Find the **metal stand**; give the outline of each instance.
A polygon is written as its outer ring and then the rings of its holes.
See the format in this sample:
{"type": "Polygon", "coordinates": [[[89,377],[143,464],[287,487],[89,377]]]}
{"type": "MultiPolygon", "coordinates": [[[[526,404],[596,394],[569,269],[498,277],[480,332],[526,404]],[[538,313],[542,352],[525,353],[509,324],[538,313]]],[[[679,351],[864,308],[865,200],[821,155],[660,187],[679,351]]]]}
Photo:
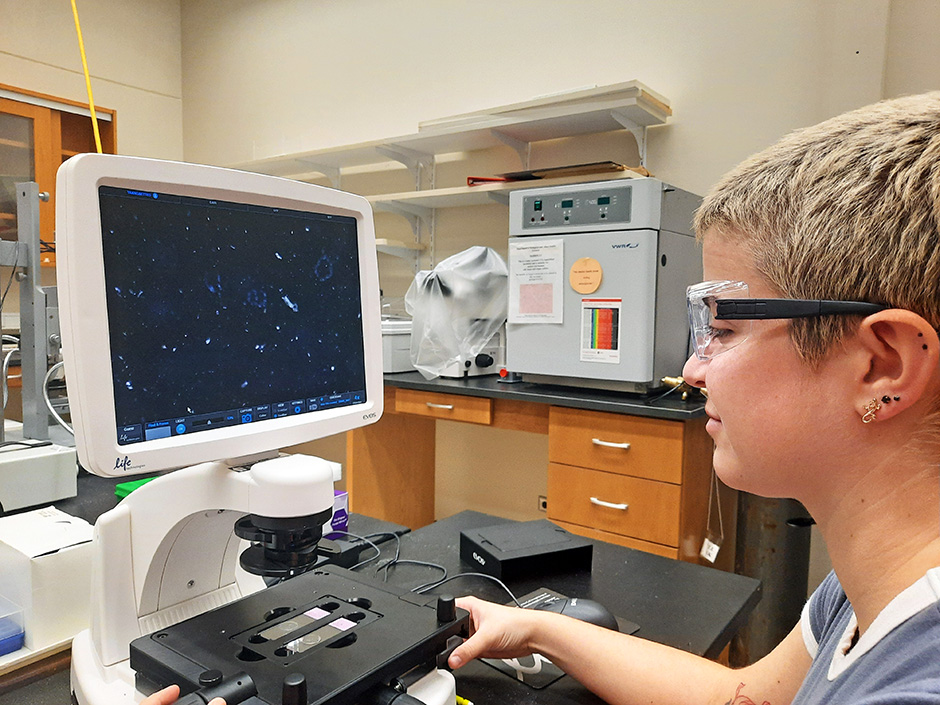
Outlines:
{"type": "MultiPolygon", "coordinates": [[[[0,241],[0,265],[13,267],[13,274],[20,283],[20,326],[19,348],[21,360],[23,421],[21,432],[11,432],[15,441],[31,441],[16,444],[0,453],[0,513],[51,502],[76,495],[77,462],[73,443],[63,430],[50,427],[49,411],[45,405],[47,371],[50,361],[55,361],[60,353],[57,300],[55,287],[43,287],[41,281],[39,201],[48,199],[48,193],[40,193],[36,182],[17,183],[17,242],[0,241]],[[55,440],[63,444],[40,444],[37,448],[32,441],[46,441],[55,440]]],[[[0,443],[6,441],[4,410],[0,404],[0,443]]]]}
{"type": "Polygon", "coordinates": [[[17,183],[17,211],[18,241],[12,262],[1,262],[21,270],[16,274],[20,284],[20,348],[23,391],[23,438],[45,440],[49,438],[49,415],[44,403],[44,382],[49,359],[58,354],[58,345],[53,345],[53,340],[58,342],[58,335],[51,341],[48,329],[51,322],[58,334],[57,309],[48,310],[49,299],[55,302],[55,288],[44,289],[41,284],[40,255],[39,201],[49,199],[47,192],[40,194],[36,182],[17,183]]]}

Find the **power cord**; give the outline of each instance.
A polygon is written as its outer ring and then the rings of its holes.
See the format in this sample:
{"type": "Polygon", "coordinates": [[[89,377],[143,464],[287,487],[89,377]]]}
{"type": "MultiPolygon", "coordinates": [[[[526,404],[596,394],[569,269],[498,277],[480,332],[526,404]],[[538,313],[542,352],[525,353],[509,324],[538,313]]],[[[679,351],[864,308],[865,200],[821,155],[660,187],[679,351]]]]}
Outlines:
{"type": "Polygon", "coordinates": [[[493,576],[487,574],[474,572],[465,572],[448,577],[448,571],[444,566],[430,562],[400,558],[401,544],[400,536],[393,532],[380,532],[363,536],[352,534],[348,532],[334,532],[358,540],[364,541],[376,550],[376,554],[352,566],[349,570],[354,570],[373,562],[381,556],[381,548],[367,539],[383,536],[391,536],[395,538],[397,543],[395,557],[376,566],[376,573],[384,570],[384,581],[388,582],[388,570],[398,565],[409,565],[422,566],[442,571],[443,576],[436,580],[423,584],[411,589],[413,593],[422,594],[457,579],[470,577],[481,578],[495,582],[507,593],[515,605],[522,608],[521,604],[514,594],[505,583],[493,576]]]}
{"type": "Polygon", "coordinates": [[[55,409],[52,404],[48,389],[50,381],[55,372],[64,366],[64,362],[60,361],[52,366],[47,372],[42,385],[43,397],[48,410],[55,420],[67,431],[74,436],[74,432],[72,428],[59,414],[55,409]]]}
{"type": "Polygon", "coordinates": [[[482,578],[495,582],[509,595],[513,602],[517,607],[524,608],[511,590],[500,580],[494,576],[482,573],[472,572],[460,573],[450,577],[446,577],[436,582],[417,588],[411,591],[420,594],[436,588],[448,582],[461,578],[471,577],[482,578]]]}

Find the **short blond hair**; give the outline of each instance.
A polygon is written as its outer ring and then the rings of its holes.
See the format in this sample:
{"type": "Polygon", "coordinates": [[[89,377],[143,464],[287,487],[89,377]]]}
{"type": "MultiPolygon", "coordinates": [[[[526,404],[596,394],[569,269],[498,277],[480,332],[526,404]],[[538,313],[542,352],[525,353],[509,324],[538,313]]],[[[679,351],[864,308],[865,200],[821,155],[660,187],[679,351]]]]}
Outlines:
{"type": "MultiPolygon", "coordinates": [[[[880,102],[790,134],[770,148],[747,159],[721,179],[706,198],[696,215],[695,228],[700,237],[708,231],[745,247],[752,254],[757,269],[783,297],[869,301],[914,311],[940,329],[940,91],[880,102]]],[[[809,362],[817,362],[857,324],[858,317],[832,316],[791,322],[791,334],[798,352],[809,362]]]]}

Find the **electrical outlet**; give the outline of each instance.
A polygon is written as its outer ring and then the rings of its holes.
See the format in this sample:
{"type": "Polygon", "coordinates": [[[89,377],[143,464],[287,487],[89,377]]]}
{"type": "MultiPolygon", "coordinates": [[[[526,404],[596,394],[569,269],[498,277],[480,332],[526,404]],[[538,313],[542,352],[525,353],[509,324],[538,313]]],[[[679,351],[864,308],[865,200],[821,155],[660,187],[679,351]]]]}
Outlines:
{"type": "Polygon", "coordinates": [[[538,510],[542,512],[547,512],[547,497],[539,495],[538,498],[538,510]]]}

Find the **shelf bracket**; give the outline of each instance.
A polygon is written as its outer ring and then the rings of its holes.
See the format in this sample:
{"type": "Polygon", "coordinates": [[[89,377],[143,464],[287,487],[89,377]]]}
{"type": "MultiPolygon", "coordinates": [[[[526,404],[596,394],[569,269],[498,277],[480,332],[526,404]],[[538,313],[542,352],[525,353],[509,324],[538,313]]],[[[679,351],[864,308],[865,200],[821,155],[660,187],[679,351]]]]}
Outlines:
{"type": "Polygon", "coordinates": [[[628,117],[621,111],[615,109],[610,111],[611,117],[622,126],[633,134],[637,144],[640,160],[640,166],[646,167],[647,155],[646,147],[647,139],[647,127],[640,125],[628,117]]]}
{"type": "Polygon", "coordinates": [[[523,169],[529,169],[529,165],[531,150],[531,143],[511,136],[499,130],[491,129],[490,132],[494,137],[516,151],[520,158],[523,169]]]}
{"type": "Polygon", "coordinates": [[[337,189],[341,189],[341,169],[338,167],[334,167],[321,164],[314,161],[299,157],[296,161],[311,169],[324,175],[330,182],[333,188],[337,189]]]}
{"type": "Polygon", "coordinates": [[[420,178],[420,170],[422,166],[431,166],[434,162],[434,156],[426,153],[395,145],[395,146],[386,145],[375,147],[376,151],[385,156],[404,165],[412,172],[416,179],[420,178]]]}
{"type": "Polygon", "coordinates": [[[379,203],[372,203],[375,210],[393,213],[401,216],[408,220],[411,225],[413,233],[417,239],[419,235],[422,222],[426,228],[430,228],[431,223],[433,216],[433,210],[422,206],[418,206],[411,204],[405,204],[397,202],[383,202],[379,203]]]}

